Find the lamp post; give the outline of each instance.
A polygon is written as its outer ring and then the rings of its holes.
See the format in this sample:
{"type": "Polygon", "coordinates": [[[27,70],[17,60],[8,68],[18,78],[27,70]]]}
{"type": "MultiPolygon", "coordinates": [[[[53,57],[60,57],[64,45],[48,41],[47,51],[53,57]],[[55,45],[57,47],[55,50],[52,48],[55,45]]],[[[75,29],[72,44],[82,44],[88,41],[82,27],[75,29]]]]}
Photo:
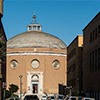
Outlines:
{"type": "Polygon", "coordinates": [[[22,80],[23,76],[21,75],[19,75],[20,83],[20,100],[21,100],[22,94],[22,80]]]}

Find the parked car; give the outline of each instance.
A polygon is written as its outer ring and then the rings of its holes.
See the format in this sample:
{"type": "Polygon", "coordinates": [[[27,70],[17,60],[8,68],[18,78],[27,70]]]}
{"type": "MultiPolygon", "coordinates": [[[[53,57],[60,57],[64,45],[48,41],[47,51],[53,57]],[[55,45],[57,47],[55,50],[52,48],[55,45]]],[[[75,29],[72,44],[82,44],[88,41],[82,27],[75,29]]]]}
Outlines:
{"type": "Polygon", "coordinates": [[[84,97],[83,100],[94,100],[96,99],[92,98],[84,97]]]}
{"type": "Polygon", "coordinates": [[[24,96],[23,100],[39,100],[39,99],[37,95],[30,94],[28,94],[24,96]]]}
{"type": "Polygon", "coordinates": [[[47,100],[47,96],[45,95],[43,95],[41,99],[42,100],[47,100]]]}
{"type": "Polygon", "coordinates": [[[12,97],[8,99],[5,100],[20,100],[20,98],[16,97],[12,97]]]}
{"type": "Polygon", "coordinates": [[[65,100],[96,100],[93,98],[85,97],[77,96],[71,96],[67,99],[65,100]]]}
{"type": "MultiPolygon", "coordinates": [[[[80,98],[77,96],[70,96],[68,99],[69,100],[82,100],[82,98],[78,99],[80,98]]],[[[67,99],[66,99],[66,100],[67,100],[67,99]]]]}
{"type": "Polygon", "coordinates": [[[62,95],[59,94],[57,97],[57,100],[64,100],[64,97],[66,96],[62,95]]]}
{"type": "Polygon", "coordinates": [[[55,97],[53,96],[47,96],[47,100],[55,100],[55,97]]]}

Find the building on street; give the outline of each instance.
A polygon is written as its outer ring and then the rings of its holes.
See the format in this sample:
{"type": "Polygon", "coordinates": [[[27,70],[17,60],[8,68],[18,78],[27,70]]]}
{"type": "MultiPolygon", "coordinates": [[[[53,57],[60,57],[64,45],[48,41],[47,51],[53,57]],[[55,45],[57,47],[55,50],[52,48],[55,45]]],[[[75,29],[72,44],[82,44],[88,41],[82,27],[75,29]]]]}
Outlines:
{"type": "Polygon", "coordinates": [[[79,35],[68,45],[67,50],[67,86],[70,87],[71,85],[72,89],[72,92],[75,96],[76,94],[79,95],[82,91],[82,64],[83,50],[83,35],[79,35]]]}
{"type": "Polygon", "coordinates": [[[57,93],[59,92],[58,88],[58,84],[62,84],[62,83],[66,85],[66,77],[67,59],[67,50],[66,45],[62,40],[57,37],[52,35],[45,32],[42,32],[42,28],[40,24],[36,22],[36,15],[33,16],[33,22],[27,26],[27,31],[19,34],[13,37],[7,41],[7,89],[11,83],[18,85],[19,89],[18,94],[23,93],[23,94],[28,93],[32,93],[41,94],[45,93],[49,94],[53,93],[57,93]],[[20,84],[21,83],[23,84],[20,84]]]}
{"type": "Polygon", "coordinates": [[[99,45],[100,41],[100,11],[89,23],[83,30],[83,90],[86,94],[88,96],[94,97],[97,99],[95,100],[100,100],[100,76],[99,78],[100,72],[100,43],[99,45]]]}
{"type": "Polygon", "coordinates": [[[3,14],[3,0],[0,0],[0,100],[2,100],[3,94],[4,89],[6,84],[6,41],[7,41],[5,33],[3,26],[2,20],[3,14]]]}

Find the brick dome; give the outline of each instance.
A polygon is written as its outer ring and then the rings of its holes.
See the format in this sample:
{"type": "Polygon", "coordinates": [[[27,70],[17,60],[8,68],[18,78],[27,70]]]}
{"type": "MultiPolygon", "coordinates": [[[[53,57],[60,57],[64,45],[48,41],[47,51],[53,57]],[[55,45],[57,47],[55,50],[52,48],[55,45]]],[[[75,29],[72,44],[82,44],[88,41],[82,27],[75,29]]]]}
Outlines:
{"type": "Polygon", "coordinates": [[[17,35],[13,37],[7,41],[7,47],[10,48],[17,48],[32,47],[39,47],[54,48],[60,48],[61,49],[66,48],[66,44],[61,40],[55,36],[52,35],[41,31],[27,31],[29,32],[25,32],[17,35]]]}

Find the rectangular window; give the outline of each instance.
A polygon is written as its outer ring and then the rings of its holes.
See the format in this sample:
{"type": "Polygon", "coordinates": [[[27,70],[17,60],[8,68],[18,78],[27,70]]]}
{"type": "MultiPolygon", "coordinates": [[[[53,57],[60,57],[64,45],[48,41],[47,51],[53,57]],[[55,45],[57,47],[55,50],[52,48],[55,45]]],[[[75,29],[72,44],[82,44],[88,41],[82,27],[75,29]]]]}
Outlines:
{"type": "Polygon", "coordinates": [[[94,42],[94,35],[95,37],[94,33],[94,29],[92,35],[92,39],[94,42]]]}
{"type": "Polygon", "coordinates": [[[95,72],[97,69],[97,61],[98,63],[97,54],[97,50],[95,50],[95,62],[94,60],[95,66],[95,72]]]}
{"type": "Polygon", "coordinates": [[[94,71],[94,50],[92,53],[92,71],[94,71]]]}
{"type": "Polygon", "coordinates": [[[100,24],[98,27],[98,36],[100,36],[100,24]]]}
{"type": "Polygon", "coordinates": [[[40,26],[39,27],[38,25],[37,30],[40,30],[40,26]]]}
{"type": "Polygon", "coordinates": [[[92,33],[90,33],[90,44],[92,41],[92,33]]]}
{"type": "Polygon", "coordinates": [[[32,28],[33,27],[29,26],[29,30],[32,30],[32,28]]]}
{"type": "Polygon", "coordinates": [[[98,68],[100,71],[100,48],[98,48],[98,68]]]}
{"type": "Polygon", "coordinates": [[[33,26],[33,30],[36,30],[36,26],[33,26]]]}
{"type": "Polygon", "coordinates": [[[75,48],[72,50],[71,51],[68,55],[68,62],[76,53],[76,49],[75,48]]]}
{"type": "Polygon", "coordinates": [[[92,53],[90,53],[90,73],[92,70],[92,53]]]}
{"type": "Polygon", "coordinates": [[[95,38],[97,38],[97,28],[95,28],[95,38]]]}

